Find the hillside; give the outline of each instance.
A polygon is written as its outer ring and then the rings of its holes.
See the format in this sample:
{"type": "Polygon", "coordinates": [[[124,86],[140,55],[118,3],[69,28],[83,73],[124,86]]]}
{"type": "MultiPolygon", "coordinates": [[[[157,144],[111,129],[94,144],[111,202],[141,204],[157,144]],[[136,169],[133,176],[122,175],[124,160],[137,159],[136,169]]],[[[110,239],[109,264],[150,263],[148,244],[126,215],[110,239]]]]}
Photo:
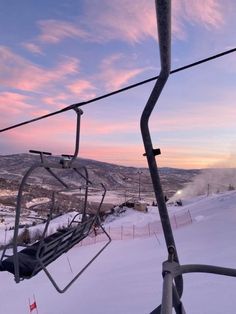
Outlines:
{"type": "MultiPolygon", "coordinates": [[[[143,168],[129,167],[112,164],[88,159],[78,158],[78,165],[87,167],[90,175],[90,179],[97,184],[101,182],[106,185],[109,190],[112,190],[122,188],[126,188],[134,191],[138,186],[139,176],[138,171],[142,171],[140,176],[142,191],[145,192],[151,190],[150,183],[151,184],[149,172],[147,168],[143,168]]],[[[11,180],[18,180],[33,163],[39,160],[39,157],[31,154],[15,154],[13,155],[0,156],[0,177],[11,180]]],[[[163,181],[164,189],[169,196],[174,193],[179,189],[192,180],[194,176],[200,172],[199,170],[187,170],[171,168],[160,168],[160,174],[163,181]]],[[[45,175],[39,175],[43,183],[52,184],[52,179],[46,172],[45,175]]],[[[73,180],[75,178],[70,176],[70,175],[66,173],[62,173],[62,177],[73,180]]],[[[53,157],[49,157],[48,160],[59,160],[60,157],[57,158],[53,157]]]]}
{"type": "MultiPolygon", "coordinates": [[[[97,186],[103,183],[108,191],[105,201],[108,203],[119,204],[134,196],[138,196],[140,187],[140,196],[150,202],[154,199],[153,190],[148,168],[142,168],[128,167],[91,160],[78,158],[77,165],[87,167],[89,174],[89,179],[97,186]]],[[[22,176],[32,164],[39,160],[39,156],[28,154],[16,154],[14,155],[0,156],[0,190],[7,190],[10,195],[13,191],[17,191],[22,176]]],[[[193,180],[196,175],[200,173],[200,170],[188,170],[168,168],[160,168],[160,174],[165,195],[169,197],[173,196],[179,189],[183,189],[186,185],[193,180]]],[[[30,185],[27,189],[32,190],[34,186],[36,190],[35,197],[47,197],[48,191],[56,186],[60,187],[57,181],[45,171],[34,172],[29,181],[30,185]]],[[[56,172],[65,182],[71,184],[75,187],[81,185],[81,179],[74,173],[69,170],[61,170],[56,172]]],[[[13,196],[7,196],[1,192],[0,203],[7,205],[13,205],[15,201],[13,196]]],[[[59,162],[59,157],[48,157],[48,161],[59,162]]]]}
{"type": "MultiPolygon", "coordinates": [[[[39,314],[65,314],[69,313],[98,314],[148,314],[161,302],[162,281],[161,270],[162,262],[168,257],[163,236],[158,233],[158,242],[156,236],[132,240],[114,241],[69,290],[63,296],[57,293],[44,274],[40,273],[31,280],[26,280],[19,284],[15,284],[12,275],[4,272],[0,273],[2,285],[4,285],[4,296],[0,304],[1,313],[9,314],[16,313],[22,314],[27,313],[29,306],[27,300],[35,295],[39,314]]],[[[216,194],[210,197],[202,196],[193,198],[186,201],[184,207],[169,207],[169,211],[173,212],[190,210],[193,220],[192,224],[174,231],[176,242],[181,263],[205,263],[223,266],[236,267],[236,254],[233,248],[236,235],[235,225],[236,221],[236,191],[216,194]]],[[[211,314],[234,314],[236,305],[235,299],[236,279],[234,278],[203,274],[186,274],[184,278],[184,290],[183,301],[187,313],[192,314],[206,313],[211,314]]],[[[48,268],[61,284],[69,280],[72,275],[68,262],[69,261],[74,274],[96,251],[101,243],[92,245],[74,248],[66,255],[54,263],[48,268]]],[[[148,217],[144,212],[139,214],[148,217]]],[[[135,224],[135,219],[131,222],[135,224]]]]}

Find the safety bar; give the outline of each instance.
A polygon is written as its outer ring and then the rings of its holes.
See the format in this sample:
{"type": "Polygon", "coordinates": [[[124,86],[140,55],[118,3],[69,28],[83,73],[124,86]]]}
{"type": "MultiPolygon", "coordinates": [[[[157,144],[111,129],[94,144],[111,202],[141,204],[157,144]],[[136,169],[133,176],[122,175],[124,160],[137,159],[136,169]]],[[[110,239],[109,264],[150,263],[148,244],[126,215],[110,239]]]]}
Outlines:
{"type": "MultiPolygon", "coordinates": [[[[170,314],[172,313],[172,303],[174,299],[173,288],[172,290],[173,285],[173,281],[175,277],[183,274],[190,273],[205,273],[225,276],[236,277],[236,269],[216,266],[211,265],[197,264],[179,265],[178,263],[171,261],[167,261],[163,263],[163,277],[164,275],[162,301],[162,305],[151,313],[170,314]]],[[[179,313],[186,313],[183,308],[179,313]]]]}

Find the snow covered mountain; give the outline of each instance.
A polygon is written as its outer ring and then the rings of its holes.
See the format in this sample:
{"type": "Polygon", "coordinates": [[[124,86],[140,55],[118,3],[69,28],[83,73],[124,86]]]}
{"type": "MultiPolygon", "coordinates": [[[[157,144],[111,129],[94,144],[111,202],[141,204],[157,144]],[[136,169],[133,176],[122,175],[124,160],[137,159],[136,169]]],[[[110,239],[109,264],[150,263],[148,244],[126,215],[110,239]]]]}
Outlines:
{"type": "MultiPolygon", "coordinates": [[[[104,252],[72,286],[64,295],[58,294],[43,272],[40,273],[32,279],[15,284],[11,274],[4,272],[0,273],[2,287],[1,292],[0,312],[7,314],[17,313],[22,314],[29,312],[29,297],[32,301],[34,294],[39,314],[63,314],[72,313],[95,314],[148,314],[161,302],[162,288],[162,262],[168,257],[164,239],[162,233],[154,236],[131,240],[113,241],[104,252]]],[[[236,235],[236,190],[207,196],[200,196],[185,200],[182,207],[168,206],[170,213],[179,213],[189,210],[193,219],[193,223],[184,227],[174,230],[174,234],[181,264],[192,263],[211,264],[236,268],[236,252],[234,248],[236,235]]],[[[235,296],[236,284],[235,278],[204,274],[185,274],[184,279],[184,291],[182,300],[187,314],[223,314],[234,314],[236,306],[235,296]]],[[[96,253],[101,243],[97,243],[89,246],[75,247],[65,255],[49,266],[49,270],[62,285],[68,281],[76,272],[82,266],[96,253]]],[[[133,219],[130,223],[135,224],[148,218],[149,213],[137,213],[143,217],[133,215],[133,219]]],[[[127,218],[124,216],[127,225],[127,218]]]]}
{"type": "MultiPolygon", "coordinates": [[[[138,171],[141,171],[140,179],[142,193],[152,190],[149,171],[145,168],[127,167],[88,159],[78,158],[78,164],[82,166],[86,166],[88,169],[91,181],[98,185],[101,181],[109,190],[122,189],[127,189],[136,193],[137,193],[139,181],[139,176],[138,171]]],[[[17,181],[33,163],[39,160],[39,156],[28,154],[17,154],[13,155],[0,156],[0,178],[17,181]]],[[[177,190],[183,188],[184,185],[192,180],[197,173],[201,172],[198,170],[188,170],[169,168],[160,168],[160,173],[163,183],[164,189],[169,196],[173,195],[177,190]]],[[[55,180],[46,173],[38,176],[31,182],[38,182],[39,178],[45,184],[52,184],[55,180]]],[[[65,172],[61,172],[62,178],[69,180],[76,181],[74,176],[65,172]]],[[[51,160],[55,160],[59,158],[51,157],[47,157],[51,160]]]]}

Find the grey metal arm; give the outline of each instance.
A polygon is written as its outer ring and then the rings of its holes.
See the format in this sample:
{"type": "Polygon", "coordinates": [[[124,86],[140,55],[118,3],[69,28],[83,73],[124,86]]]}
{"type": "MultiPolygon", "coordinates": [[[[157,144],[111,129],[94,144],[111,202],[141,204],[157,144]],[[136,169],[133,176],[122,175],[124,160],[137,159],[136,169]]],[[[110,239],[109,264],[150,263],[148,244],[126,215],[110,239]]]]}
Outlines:
{"type": "MultiPolygon", "coordinates": [[[[153,89],[141,116],[140,124],[143,141],[145,149],[145,155],[147,159],[152,181],[155,195],[159,211],[167,248],[171,246],[175,248],[175,254],[174,259],[177,263],[179,261],[176,248],[169,217],[160,180],[160,178],[156,161],[155,156],[161,152],[157,149],[154,149],[153,147],[148,124],[151,114],[168,79],[170,73],[171,45],[171,0],[155,0],[158,26],[158,32],[160,52],[161,70],[158,78],[153,89]]],[[[175,279],[177,292],[180,298],[183,291],[183,280],[181,275],[175,279]]]]}

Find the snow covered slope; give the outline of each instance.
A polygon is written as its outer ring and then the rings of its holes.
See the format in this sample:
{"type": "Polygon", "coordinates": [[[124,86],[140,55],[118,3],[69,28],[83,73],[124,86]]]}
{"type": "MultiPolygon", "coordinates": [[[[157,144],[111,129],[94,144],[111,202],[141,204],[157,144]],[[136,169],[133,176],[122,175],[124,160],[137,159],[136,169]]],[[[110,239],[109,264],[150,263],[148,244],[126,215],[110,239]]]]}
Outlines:
{"type": "MultiPolygon", "coordinates": [[[[148,314],[160,303],[162,286],[161,265],[167,256],[164,239],[159,235],[159,243],[155,237],[121,241],[114,241],[69,290],[63,295],[58,294],[43,273],[39,273],[36,277],[30,280],[26,280],[19,284],[15,284],[12,275],[4,272],[0,273],[1,283],[1,292],[0,313],[9,314],[20,314],[29,313],[28,297],[32,299],[34,293],[35,295],[39,314],[80,314],[148,314]]],[[[169,207],[170,213],[190,210],[194,223],[174,231],[178,251],[181,263],[198,263],[211,264],[223,266],[236,267],[236,251],[235,247],[236,231],[236,192],[234,191],[207,197],[200,197],[184,202],[184,207],[169,207]]],[[[236,302],[235,294],[236,288],[236,279],[234,278],[203,274],[189,274],[184,276],[184,289],[183,300],[187,314],[235,314],[236,302]]],[[[98,249],[102,244],[98,243],[94,245],[73,248],[68,254],[63,256],[49,267],[53,275],[62,284],[71,278],[76,272],[98,249]]]]}

